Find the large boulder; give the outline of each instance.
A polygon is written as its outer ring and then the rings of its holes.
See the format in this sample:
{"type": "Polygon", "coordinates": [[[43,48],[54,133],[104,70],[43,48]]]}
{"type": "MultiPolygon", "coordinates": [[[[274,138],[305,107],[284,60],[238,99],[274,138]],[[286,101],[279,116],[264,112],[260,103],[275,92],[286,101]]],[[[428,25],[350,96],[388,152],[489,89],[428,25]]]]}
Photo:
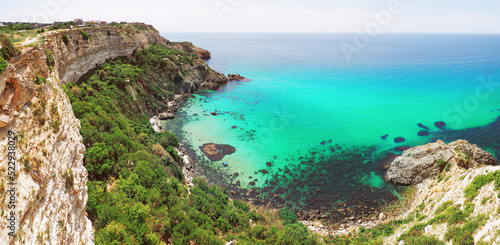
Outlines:
{"type": "Polygon", "coordinates": [[[199,147],[202,152],[212,161],[218,161],[222,159],[225,155],[229,155],[235,152],[235,148],[229,145],[221,144],[210,143],[206,143],[199,147]]]}
{"type": "Polygon", "coordinates": [[[437,176],[445,167],[448,163],[457,165],[466,169],[476,167],[482,164],[489,165],[497,165],[497,160],[491,154],[470,143],[465,140],[458,140],[453,142],[448,145],[439,139],[437,142],[415,147],[404,151],[402,155],[396,158],[392,163],[385,176],[386,180],[397,184],[408,185],[412,185],[420,183],[427,178],[437,176]]]}

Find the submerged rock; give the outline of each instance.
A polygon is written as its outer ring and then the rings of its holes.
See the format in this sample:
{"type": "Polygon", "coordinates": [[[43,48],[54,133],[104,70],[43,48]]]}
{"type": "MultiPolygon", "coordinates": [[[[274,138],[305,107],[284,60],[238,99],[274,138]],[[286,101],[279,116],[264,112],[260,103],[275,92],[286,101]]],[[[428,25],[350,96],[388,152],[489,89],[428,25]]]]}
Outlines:
{"type": "Polygon", "coordinates": [[[221,145],[213,143],[207,143],[199,147],[206,156],[212,161],[218,161],[222,159],[225,155],[229,155],[235,152],[235,148],[229,145],[225,145],[221,144],[221,145]]]}
{"type": "Polygon", "coordinates": [[[399,146],[401,147],[397,147],[393,148],[394,151],[398,151],[402,152],[411,148],[410,146],[399,146]]]}
{"type": "Polygon", "coordinates": [[[430,131],[422,130],[418,132],[418,136],[429,136],[429,132],[430,131]]]}
{"type": "Polygon", "coordinates": [[[229,81],[240,81],[245,79],[247,79],[239,74],[228,74],[229,81]]]}
{"type": "Polygon", "coordinates": [[[417,126],[428,131],[431,130],[426,126],[425,126],[421,123],[420,122],[417,126]]]}
{"type": "Polygon", "coordinates": [[[394,139],[395,144],[396,143],[400,143],[405,142],[405,138],[401,137],[398,137],[394,139]]]}
{"type": "Polygon", "coordinates": [[[158,117],[161,120],[166,120],[175,118],[175,114],[173,113],[160,113],[158,117]]]}
{"type": "Polygon", "coordinates": [[[446,126],[446,124],[444,122],[440,121],[437,122],[436,121],[434,125],[438,128],[442,130],[444,130],[446,126]]]}
{"type": "Polygon", "coordinates": [[[458,140],[453,142],[448,145],[439,139],[437,142],[415,147],[404,151],[402,155],[398,157],[392,162],[390,167],[385,176],[386,180],[397,184],[408,185],[420,184],[425,179],[436,176],[442,171],[448,163],[457,165],[466,169],[476,167],[481,164],[492,165],[496,165],[497,161],[491,154],[481,149],[476,145],[472,145],[465,140],[458,140]]]}

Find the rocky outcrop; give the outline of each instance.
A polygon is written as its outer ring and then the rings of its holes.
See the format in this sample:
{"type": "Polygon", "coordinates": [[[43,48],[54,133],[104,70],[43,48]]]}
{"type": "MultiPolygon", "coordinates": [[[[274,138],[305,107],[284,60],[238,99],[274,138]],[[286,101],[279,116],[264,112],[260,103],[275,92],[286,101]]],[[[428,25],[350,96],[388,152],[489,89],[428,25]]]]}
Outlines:
{"type": "Polygon", "coordinates": [[[239,74],[228,74],[228,77],[230,81],[240,81],[246,79],[245,77],[244,77],[239,74]]]}
{"type": "Polygon", "coordinates": [[[207,50],[201,48],[194,45],[190,42],[177,42],[175,43],[170,43],[173,48],[173,49],[193,53],[200,57],[201,59],[206,60],[210,59],[211,57],[211,53],[207,50]]]}
{"type": "Polygon", "coordinates": [[[176,82],[179,87],[179,91],[177,92],[184,94],[193,93],[201,89],[206,90],[216,90],[228,83],[229,79],[225,75],[215,71],[212,69],[202,60],[210,59],[210,52],[195,46],[189,42],[178,42],[174,43],[168,43],[167,45],[170,49],[193,53],[202,58],[195,61],[193,66],[187,66],[182,69],[188,72],[181,74],[180,72],[176,82]]]}
{"type": "Polygon", "coordinates": [[[462,168],[467,169],[476,167],[480,165],[496,165],[497,161],[491,154],[464,140],[457,140],[447,145],[442,141],[438,140],[437,142],[415,147],[404,151],[401,156],[397,157],[392,163],[385,176],[386,180],[397,184],[408,185],[417,184],[428,178],[436,176],[443,171],[447,164],[457,165],[462,168]]]}
{"type": "Polygon", "coordinates": [[[212,161],[218,161],[222,159],[225,155],[229,155],[235,152],[235,148],[229,145],[220,144],[208,143],[201,146],[200,145],[200,150],[212,161]]]}

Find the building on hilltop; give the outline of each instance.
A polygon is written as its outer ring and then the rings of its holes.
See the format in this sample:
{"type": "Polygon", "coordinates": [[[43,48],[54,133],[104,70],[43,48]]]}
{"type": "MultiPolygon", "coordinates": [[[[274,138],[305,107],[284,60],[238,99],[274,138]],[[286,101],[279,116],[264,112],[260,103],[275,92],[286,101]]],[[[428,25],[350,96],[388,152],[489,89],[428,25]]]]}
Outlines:
{"type": "Polygon", "coordinates": [[[83,18],[78,18],[80,19],[74,19],[75,25],[78,26],[84,26],[85,24],[83,20],[81,19],[83,18]]]}

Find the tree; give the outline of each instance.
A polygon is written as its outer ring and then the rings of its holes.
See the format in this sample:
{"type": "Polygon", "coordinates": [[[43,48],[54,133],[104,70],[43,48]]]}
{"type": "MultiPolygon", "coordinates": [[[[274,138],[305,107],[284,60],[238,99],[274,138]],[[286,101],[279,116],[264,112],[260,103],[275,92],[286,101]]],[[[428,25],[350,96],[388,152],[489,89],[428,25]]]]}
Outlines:
{"type": "Polygon", "coordinates": [[[0,55],[6,60],[10,60],[11,58],[16,56],[20,54],[20,51],[14,47],[13,43],[10,40],[7,36],[3,35],[1,37],[2,49],[0,49],[0,55]]]}
{"type": "Polygon", "coordinates": [[[113,164],[109,158],[109,154],[105,143],[94,143],[92,147],[85,152],[86,166],[90,174],[100,176],[106,176],[111,175],[113,164]]]}

